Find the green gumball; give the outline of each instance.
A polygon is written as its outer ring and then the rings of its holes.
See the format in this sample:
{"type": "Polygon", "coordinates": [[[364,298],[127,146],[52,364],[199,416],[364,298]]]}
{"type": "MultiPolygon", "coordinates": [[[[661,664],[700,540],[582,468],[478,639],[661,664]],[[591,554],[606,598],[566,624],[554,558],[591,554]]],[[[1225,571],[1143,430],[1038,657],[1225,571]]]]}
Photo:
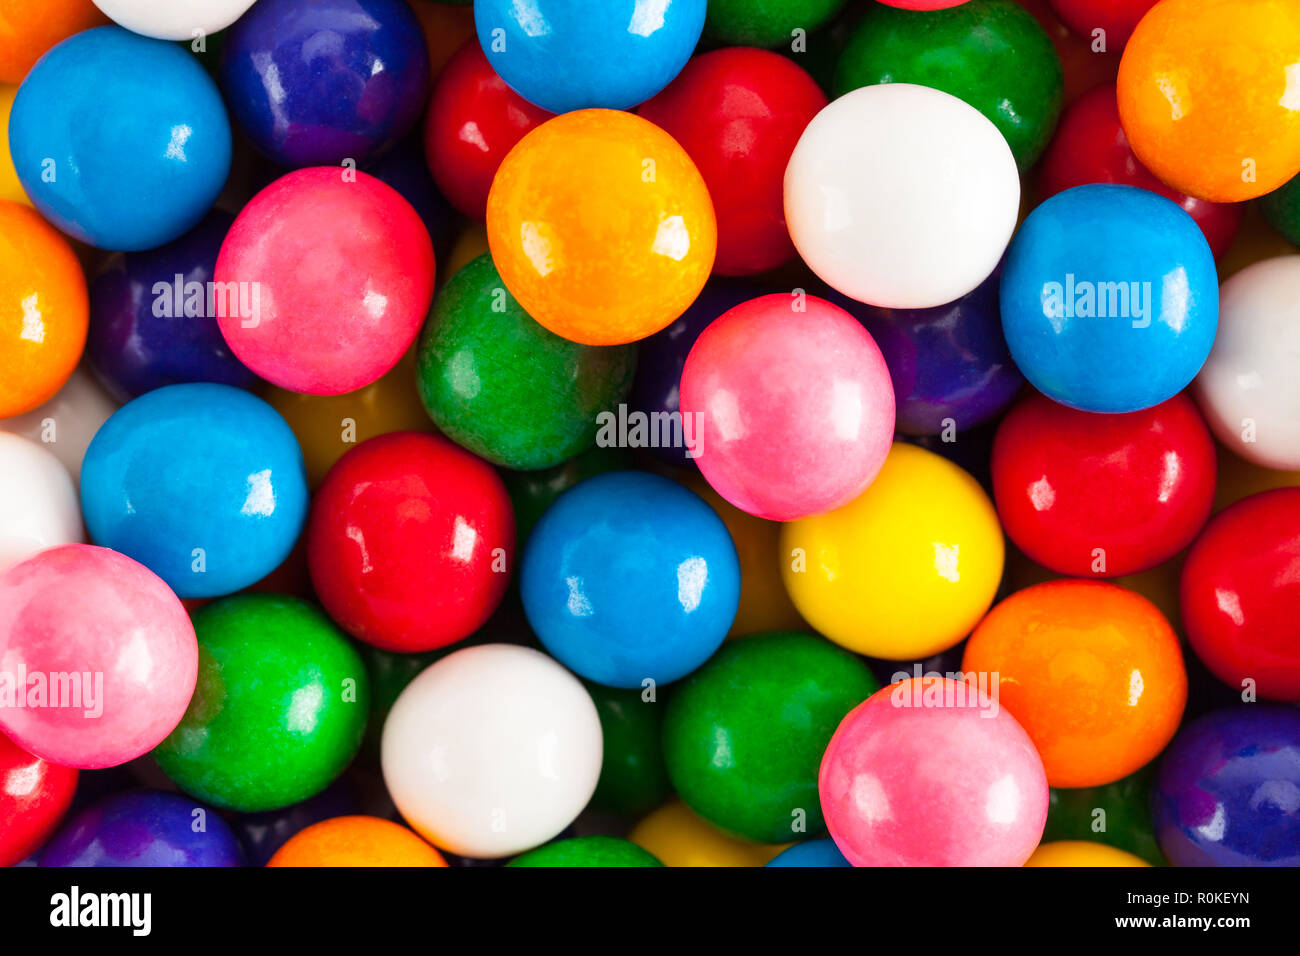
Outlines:
{"type": "Polygon", "coordinates": [[[1157,866],[1165,866],[1166,862],[1159,848],[1150,812],[1150,793],[1154,775],[1154,764],[1136,773],[1104,786],[1074,789],[1051,789],[1049,793],[1049,810],[1043,838],[1043,843],[1066,840],[1098,842],[1127,851],[1157,866]]]}
{"type": "Polygon", "coordinates": [[[1260,205],[1266,221],[1290,243],[1300,246],[1300,175],[1285,185],[1260,199],[1260,205]]]}
{"type": "Polygon", "coordinates": [[[662,867],[662,863],[654,856],[640,847],[626,840],[605,836],[588,836],[555,841],[528,852],[508,863],[506,867],[587,867],[591,868],[662,867]]]}
{"type": "Polygon", "coordinates": [[[662,747],[664,705],[654,700],[645,700],[640,689],[618,689],[583,681],[597,708],[603,735],[603,762],[593,801],[594,805],[627,816],[641,816],[664,802],[671,793],[662,747]]]}
{"type": "Polygon", "coordinates": [[[705,28],[706,38],[727,45],[773,48],[783,44],[792,44],[801,36],[806,36],[830,21],[845,5],[846,0],[709,0],[705,28]]]}
{"type": "Polygon", "coordinates": [[[585,479],[607,472],[632,468],[632,455],[624,448],[595,446],[562,463],[546,469],[531,471],[505,471],[502,476],[513,504],[520,552],[530,532],[545,511],[562,493],[585,479]]]}

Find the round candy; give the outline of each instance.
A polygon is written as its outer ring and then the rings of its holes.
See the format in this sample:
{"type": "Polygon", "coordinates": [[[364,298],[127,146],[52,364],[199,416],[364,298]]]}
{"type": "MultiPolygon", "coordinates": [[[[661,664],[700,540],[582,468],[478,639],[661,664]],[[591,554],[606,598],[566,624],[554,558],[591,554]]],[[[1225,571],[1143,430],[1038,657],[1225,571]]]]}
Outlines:
{"type": "Polygon", "coordinates": [[[894,396],[887,366],[871,335],[846,312],[826,301],[799,293],[767,295],[733,308],[708,326],[692,347],[682,374],[680,401],[684,434],[702,474],[720,495],[740,509],[761,518],[789,521],[835,509],[856,498],[874,480],[889,450],[895,422],[894,396]]]}
{"type": "Polygon", "coordinates": [[[534,321],[510,295],[489,255],[482,255],[466,266],[440,291],[421,336],[417,352],[419,393],[428,413],[443,434],[493,463],[516,469],[538,469],[560,464],[593,444],[603,421],[630,390],[637,356],[632,346],[604,347],[585,346],[557,336],[534,321]]]}
{"type": "Polygon", "coordinates": [[[1102,842],[1132,854],[1154,865],[1163,866],[1165,862],[1155,838],[1150,806],[1150,797],[1155,770],[1150,765],[1137,773],[1100,787],[1063,789],[1053,788],[1050,793],[1048,818],[1044,833],[1044,841],[1081,841],[1102,842]]]}
{"type": "Polygon", "coordinates": [[[822,807],[833,839],[853,866],[1020,866],[1031,855],[1041,836],[1047,813],[1048,789],[1042,762],[1028,736],[1014,718],[973,686],[945,678],[914,678],[883,688],[848,714],[834,733],[821,764],[819,784],[822,807]]]}
{"type": "Polygon", "coordinates": [[[9,121],[10,150],[22,185],[40,213],[63,232],[92,246],[120,251],[154,248],[180,236],[199,222],[223,188],[231,165],[231,131],[222,100],[214,82],[189,51],[169,42],[143,37],[114,26],[98,28],[71,36],[46,54],[21,84],[9,121]]]}
{"type": "Polygon", "coordinates": [[[599,716],[583,686],[550,657],[529,648],[492,644],[458,650],[428,668],[403,691],[389,715],[383,734],[383,772],[388,791],[402,816],[427,840],[458,855],[497,859],[535,847],[556,836],[572,822],[590,799],[600,774],[602,743],[599,716]]]}
{"type": "Polygon", "coordinates": [[[791,43],[799,30],[805,36],[829,21],[844,7],[846,0],[709,0],[706,27],[709,38],[723,44],[745,46],[773,47],[791,43]]]}
{"type": "Polygon", "coordinates": [[[5,370],[0,382],[0,419],[25,413],[51,399],[69,378],[82,354],[88,327],[88,302],[85,279],[76,256],[66,240],[31,208],[7,201],[0,201],[0,354],[4,354],[5,370]]]}
{"type": "Polygon", "coordinates": [[[234,117],[257,148],[279,166],[291,168],[352,162],[354,170],[394,146],[417,122],[425,104],[430,78],[427,47],[418,21],[404,0],[260,0],[224,37],[220,70],[221,86],[234,117]]]}
{"type": "Polygon", "coordinates": [[[436,261],[441,261],[449,253],[455,227],[459,226],[459,220],[450,204],[438,190],[430,172],[419,137],[413,133],[366,168],[368,173],[393,188],[412,206],[424,224],[433,244],[436,261]]]}
{"type": "Polygon", "coordinates": [[[295,598],[259,594],[234,597],[202,606],[192,617],[201,653],[198,685],[186,714],[172,733],[152,754],[163,772],[184,791],[222,808],[248,812],[277,809],[308,799],[326,788],[347,766],[359,750],[369,710],[369,682],[362,660],[344,635],[316,607],[295,598]]]}
{"type": "Polygon", "coordinates": [[[1012,408],[999,427],[993,453],[993,485],[1000,521],[1011,540],[1034,561],[1061,574],[1078,577],[1111,577],[1145,571],[1171,558],[1192,542],[1209,516],[1214,496],[1216,460],[1215,445],[1194,403],[1182,394],[1145,411],[1102,416],[1070,409],[1033,392],[1012,408]]]}
{"type": "Polygon", "coordinates": [[[232,825],[243,844],[249,866],[264,866],[289,839],[306,828],[322,821],[359,812],[359,802],[356,794],[345,777],[308,800],[278,810],[235,815],[232,825]]]}
{"type": "Polygon", "coordinates": [[[674,800],[649,814],[636,824],[628,835],[628,839],[650,853],[667,867],[761,867],[781,851],[783,847],[758,844],[732,836],[708,823],[680,801],[674,800]]]}
{"type": "Polygon", "coordinates": [[[857,653],[892,660],[912,661],[943,651],[965,638],[991,605],[1002,575],[1005,544],[992,502],[972,476],[943,457],[913,445],[895,443],[877,479],[862,495],[836,511],[784,525],[781,538],[782,566],[786,587],[798,611],[818,633],[857,653]]]}
{"type": "Polygon", "coordinates": [[[1300,8],[1289,0],[1164,0],[1143,17],[1124,50],[1118,78],[1119,111],[1128,140],[1140,161],[1171,188],[1210,202],[1233,202],[1255,198],[1278,188],[1300,172],[1300,95],[1296,91],[1296,66],[1300,61],[1300,8]]]}
{"type": "Polygon", "coordinates": [[[671,480],[643,472],[623,471],[594,476],[560,496],[537,524],[524,551],[520,585],[527,619],[549,653],[583,678],[616,687],[639,687],[672,682],[695,670],[718,649],[733,621],[738,605],[740,578],[736,551],[721,518],[699,497],[671,480]]]}
{"type": "Polygon", "coordinates": [[[158,388],[123,406],[100,428],[85,455],[80,494],[86,523],[93,541],[133,557],[162,577],[182,598],[226,595],[254,583],[283,563],[293,547],[307,519],[308,493],[301,451],[289,426],[267,403],[243,390],[224,385],[198,383],[158,388]]]}
{"type": "Polygon", "coordinates": [[[522,855],[509,863],[507,867],[596,867],[601,868],[644,867],[663,867],[662,863],[651,854],[635,844],[628,841],[607,836],[588,836],[552,842],[522,855]]]}
{"type": "Polygon", "coordinates": [[[502,476],[508,490],[514,511],[518,540],[521,546],[545,511],[563,492],[589,477],[609,471],[630,469],[633,460],[627,450],[617,447],[602,447],[597,445],[559,465],[536,471],[503,471],[502,476]]]}
{"type": "Polygon", "coordinates": [[[1172,397],[1190,383],[1205,362],[1215,338],[1219,297],[1216,264],[1202,232],[1188,214],[1171,201],[1141,188],[1121,185],[1087,185],[1058,194],[1036,208],[1020,228],[1006,258],[1000,289],[1003,328],[1013,359],[1030,383],[1054,401],[1085,411],[1119,413],[1149,408],[1172,397]]]}
{"type": "Polygon", "coordinates": [[[435,265],[429,233],[414,209],[392,188],[364,173],[320,166],[292,172],[263,189],[244,207],[222,244],[214,275],[217,288],[227,290],[227,304],[216,312],[221,331],[235,356],[261,377],[292,391],[329,395],[352,391],[374,382],[395,365],[414,340],[432,299],[435,265]]]}
{"type": "Polygon", "coordinates": [[[1158,0],[1050,0],[1052,9],[1060,20],[1081,36],[1093,40],[1099,39],[1096,31],[1100,30],[1108,50],[1119,51],[1123,49],[1136,26],[1158,0]]]}
{"type": "Polygon", "coordinates": [[[136,33],[166,40],[188,40],[213,34],[225,29],[241,17],[252,5],[255,0],[93,0],[96,6],[120,25],[136,33]]]}
{"type": "Polygon", "coordinates": [[[78,771],[53,764],[26,752],[0,732],[0,867],[14,866],[38,850],[56,828],[71,804],[77,785],[78,771]]]}
{"type": "Polygon", "coordinates": [[[1195,721],[1180,732],[1163,758],[1152,796],[1152,811],[1162,852],[1176,866],[1300,866],[1300,807],[1294,798],[1300,787],[1300,713],[1291,708],[1249,704],[1216,711],[1195,721]]]}
{"type": "Polygon", "coordinates": [[[493,259],[508,289],[527,313],[555,334],[588,345],[614,345],[635,341],[660,330],[679,317],[696,298],[713,267],[717,236],[714,212],[704,180],[684,149],[669,134],[635,115],[608,110],[585,110],[552,118],[523,137],[501,163],[488,198],[487,232],[493,259]]]}
{"type": "Polygon", "coordinates": [[[0,20],[5,26],[0,35],[0,82],[12,84],[19,83],[39,57],[55,44],[73,34],[107,22],[91,0],[47,0],[36,5],[29,0],[0,0],[0,20]]]}
{"type": "Polygon", "coordinates": [[[825,829],[817,792],[817,769],[832,735],[844,716],[878,688],[875,680],[861,659],[811,634],[775,631],[728,644],[674,691],[667,705],[664,727],[664,748],[668,772],[676,791],[692,809],[725,830],[761,842],[774,843],[825,829]]]}
{"type": "Polygon", "coordinates": [[[1265,699],[1300,702],[1300,640],[1296,637],[1295,623],[1300,617],[1300,582],[1294,574],[1300,537],[1300,488],[1284,488],[1246,497],[1217,515],[1195,542],[1183,566],[1181,586],[1182,618],[1194,652],[1216,677],[1238,690],[1250,689],[1265,699]]]}
{"type": "Polygon", "coordinates": [[[969,1],[967,0],[878,0],[883,4],[901,9],[921,11],[929,11],[945,9],[957,6],[969,1]]]}
{"type": "Polygon", "coordinates": [[[436,850],[405,827],[391,821],[371,816],[342,816],[316,823],[290,838],[265,865],[275,867],[446,867],[447,863],[436,850]]]}
{"type": "Polygon", "coordinates": [[[974,290],[995,269],[1017,223],[1021,184],[1012,151],[998,129],[973,107],[945,92],[911,84],[892,83],[855,90],[836,99],[809,124],[795,149],[785,174],[785,214],[791,237],[803,261],[827,284],[853,299],[889,308],[926,308],[946,304],[974,290]]]}
{"type": "Polygon", "coordinates": [[[1040,752],[1050,785],[1057,787],[1087,787],[1109,783],[1131,774],[1154,758],[1171,739],[1181,719],[1187,695],[1187,677],[1177,637],[1166,619],[1149,600],[1115,585],[1095,581],[1063,580],[1033,586],[1004,599],[978,625],[967,644],[961,670],[998,678],[997,702],[1019,720],[1040,752]]]}
{"type": "Polygon", "coordinates": [[[1260,201],[1259,205],[1267,222],[1292,244],[1300,244],[1300,175],[1279,189],[1264,196],[1260,201]]]}
{"type": "Polygon", "coordinates": [[[1152,865],[1138,856],[1123,850],[1092,841],[1061,841],[1041,844],[1023,866],[1030,867],[1144,867],[1152,865]]]}
{"type": "Polygon", "coordinates": [[[84,536],[77,490],[66,468],[48,447],[8,432],[0,432],[0,572],[46,548],[83,541],[84,536]]]}
{"type": "Polygon", "coordinates": [[[659,92],[680,72],[698,42],[705,20],[706,0],[661,0],[649,6],[640,0],[604,0],[597,4],[575,4],[568,0],[533,0],[525,5],[512,0],[477,0],[473,8],[478,39],[494,71],[527,101],[555,113],[598,107],[621,110],[633,107],[659,92]]]}
{"type": "Polygon", "coordinates": [[[130,558],[104,547],[70,544],[45,550],[0,574],[0,657],[9,679],[0,682],[0,730],[25,750],[55,764],[84,769],[115,767],[148,752],[178,724],[195,688],[198,658],[193,626],[179,600],[156,575],[130,558]]]}
{"type": "Polygon", "coordinates": [[[622,689],[587,682],[586,687],[594,702],[600,718],[603,740],[603,755],[600,778],[592,799],[594,804],[623,815],[635,816],[648,812],[668,798],[672,790],[664,760],[662,742],[663,707],[653,695],[647,698],[642,688],[622,689]]]}
{"type": "Polygon", "coordinates": [[[852,867],[831,838],[802,841],[783,851],[765,865],[769,867],[796,867],[800,868],[821,867],[852,867]]]}
{"type": "Polygon", "coordinates": [[[29,412],[12,418],[0,419],[0,432],[15,434],[45,444],[72,474],[75,486],[79,486],[81,467],[85,452],[94,435],[118,406],[106,393],[93,375],[85,368],[77,368],[51,400],[29,412]]]}
{"type": "Polygon", "coordinates": [[[639,115],[664,129],[683,146],[701,172],[713,202],[718,225],[718,244],[714,272],[723,275],[748,275],[771,270],[794,258],[795,250],[786,227],[783,200],[783,175],[794,148],[811,119],[828,104],[825,94],[800,66],[781,55],[751,48],[731,48],[706,53],[689,61],[679,76],[662,93],[640,106],[639,115]]]}
{"type": "Polygon", "coordinates": [[[401,652],[426,651],[453,643],[478,630],[501,601],[513,568],[515,533],[510,501],[499,476],[488,464],[439,436],[398,431],[367,440],[344,455],[330,471],[313,500],[307,536],[308,561],[313,584],[327,611],[349,634],[376,647],[401,652]]]}

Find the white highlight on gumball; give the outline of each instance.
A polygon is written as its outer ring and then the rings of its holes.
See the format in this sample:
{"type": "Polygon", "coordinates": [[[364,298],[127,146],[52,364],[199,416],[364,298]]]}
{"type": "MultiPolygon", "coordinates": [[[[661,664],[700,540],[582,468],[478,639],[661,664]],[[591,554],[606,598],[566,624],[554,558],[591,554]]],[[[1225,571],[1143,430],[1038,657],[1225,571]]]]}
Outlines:
{"type": "Polygon", "coordinates": [[[78,486],[81,466],[88,445],[100,427],[119,406],[100,385],[91,373],[83,368],[78,368],[54,397],[38,408],[19,416],[0,420],[0,433],[11,433],[25,437],[41,444],[58,458],[72,475],[74,486],[78,486]]]}
{"type": "Polygon", "coordinates": [[[95,5],[107,16],[126,29],[145,36],[168,40],[193,40],[196,35],[209,36],[227,27],[241,17],[253,4],[254,0],[94,0],[95,5]]]}
{"type": "Polygon", "coordinates": [[[60,545],[85,541],[77,491],[66,468],[52,452],[42,445],[14,434],[0,431],[0,573],[43,550],[60,545]]]}

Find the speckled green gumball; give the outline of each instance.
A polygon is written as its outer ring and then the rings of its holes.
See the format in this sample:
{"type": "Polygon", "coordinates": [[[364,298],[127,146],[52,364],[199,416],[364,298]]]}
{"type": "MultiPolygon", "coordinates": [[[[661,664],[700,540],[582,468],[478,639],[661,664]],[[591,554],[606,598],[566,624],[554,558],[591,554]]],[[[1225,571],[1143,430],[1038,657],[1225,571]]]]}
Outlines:
{"type": "Polygon", "coordinates": [[[561,463],[594,444],[598,428],[597,415],[617,405],[629,392],[635,367],[634,346],[600,347],[582,345],[559,337],[537,324],[512,297],[487,253],[465,265],[436,297],[417,349],[417,382],[421,400],[436,425],[452,440],[494,463],[513,469],[543,469],[561,463]]]}
{"type": "Polygon", "coordinates": [[[1300,246],[1300,175],[1281,188],[1262,197],[1260,201],[1261,209],[1268,223],[1293,245],[1300,246]]]}
{"type": "Polygon", "coordinates": [[[506,867],[581,867],[602,868],[625,867],[663,867],[662,863],[654,856],[640,847],[626,840],[605,836],[588,836],[555,841],[528,852],[508,863],[506,867]]]}
{"type": "Polygon", "coordinates": [[[627,816],[640,816],[664,802],[671,792],[662,746],[662,729],[665,706],[662,702],[645,700],[641,689],[620,689],[584,682],[597,708],[603,735],[603,762],[597,787],[593,797],[593,805],[627,816]]]}
{"type": "Polygon", "coordinates": [[[793,632],[770,632],[727,643],[712,659],[678,686],[665,707],[664,750],[669,776],[680,796],[693,810],[727,831],[764,843],[780,843],[815,835],[825,829],[818,794],[818,772],[823,753],[842,717],[877,690],[877,683],[862,659],[815,635],[793,632]]]}
{"type": "Polygon", "coordinates": [[[201,655],[195,694],[179,726],[152,752],[162,771],[186,793],[220,808],[249,812],[277,809],[305,800],[327,787],[351,763],[362,741],[370,705],[369,679],[361,658],[347,638],[321,610],[297,598],[254,593],[222,599],[201,608],[192,616],[201,655]]]}
{"type": "Polygon", "coordinates": [[[530,532],[543,513],[562,493],[585,479],[605,472],[632,468],[632,456],[623,448],[594,446],[565,462],[547,469],[532,471],[505,471],[502,476],[513,505],[520,552],[530,532]]]}
{"type": "Polygon", "coordinates": [[[846,0],[709,0],[705,28],[706,37],[727,45],[744,45],[770,48],[794,42],[793,32],[797,29],[810,33],[824,25],[844,7],[846,0]]]}
{"type": "Polygon", "coordinates": [[[1150,765],[1136,773],[1104,786],[1074,789],[1051,789],[1049,795],[1049,811],[1042,842],[1070,840],[1098,842],[1130,852],[1157,866],[1167,865],[1156,839],[1150,811],[1150,794],[1155,765],[1150,765]]]}
{"type": "Polygon", "coordinates": [[[1063,103],[1063,70],[1051,41],[1034,16],[1013,0],[971,0],[959,6],[935,11],[909,11],[873,3],[853,30],[837,67],[834,88],[836,96],[861,87],[890,82],[910,83],[936,88],[963,99],[990,119],[1005,137],[1022,171],[1036,160],[1051,140],[1063,103]]]}

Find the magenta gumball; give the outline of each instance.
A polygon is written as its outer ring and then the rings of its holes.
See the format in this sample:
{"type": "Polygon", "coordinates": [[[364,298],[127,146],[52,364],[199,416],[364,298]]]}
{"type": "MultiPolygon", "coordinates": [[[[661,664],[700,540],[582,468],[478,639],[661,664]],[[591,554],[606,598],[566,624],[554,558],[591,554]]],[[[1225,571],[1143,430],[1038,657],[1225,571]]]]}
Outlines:
{"type": "Polygon", "coordinates": [[[188,707],[196,682],[198,650],[194,629],[181,602],[160,578],[137,562],[111,549],[72,543],[43,551],[0,574],[0,728],[21,748],[52,763],[84,770],[114,767],[149,752],[177,726],[188,707]]]}
{"type": "Polygon", "coordinates": [[[1048,788],[1042,761],[1022,726],[975,685],[935,676],[908,679],[883,688],[849,713],[839,725],[822,759],[819,780],[820,801],[827,825],[837,846],[854,866],[1021,866],[1036,848],[1043,833],[1048,807],[1048,788]]]}
{"type": "Polygon", "coordinates": [[[875,478],[890,448],[895,422],[895,405],[889,370],[872,336],[848,313],[825,300],[805,295],[773,294],[750,300],[726,312],[707,327],[689,353],[681,379],[680,404],[687,443],[705,479],[723,497],[741,510],[765,519],[789,521],[832,510],[856,498],[875,478]]]}
{"type": "Polygon", "coordinates": [[[969,0],[879,0],[882,4],[901,9],[920,11],[930,11],[950,8],[964,4],[969,0]]]}

